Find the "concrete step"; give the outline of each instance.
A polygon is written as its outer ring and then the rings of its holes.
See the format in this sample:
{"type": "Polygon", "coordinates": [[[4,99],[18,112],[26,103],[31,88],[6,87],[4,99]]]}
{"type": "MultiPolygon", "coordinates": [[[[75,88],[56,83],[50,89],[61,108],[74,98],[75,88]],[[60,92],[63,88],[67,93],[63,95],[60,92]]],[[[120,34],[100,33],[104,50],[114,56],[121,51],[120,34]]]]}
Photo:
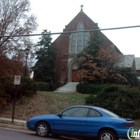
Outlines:
{"type": "Polygon", "coordinates": [[[76,92],[76,86],[80,83],[78,82],[68,82],[67,84],[63,86],[58,88],[55,92],[66,92],[67,93],[76,92]]]}

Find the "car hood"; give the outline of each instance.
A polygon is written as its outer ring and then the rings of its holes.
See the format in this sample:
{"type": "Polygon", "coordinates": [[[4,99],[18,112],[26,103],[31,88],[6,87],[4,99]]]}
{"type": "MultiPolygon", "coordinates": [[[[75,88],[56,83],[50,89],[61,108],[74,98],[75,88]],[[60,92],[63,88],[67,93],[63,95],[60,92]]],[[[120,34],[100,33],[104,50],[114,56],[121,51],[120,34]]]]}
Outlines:
{"type": "Polygon", "coordinates": [[[56,117],[56,115],[52,114],[46,115],[48,114],[44,114],[44,115],[33,116],[33,117],[29,119],[38,119],[51,118],[56,117]]]}

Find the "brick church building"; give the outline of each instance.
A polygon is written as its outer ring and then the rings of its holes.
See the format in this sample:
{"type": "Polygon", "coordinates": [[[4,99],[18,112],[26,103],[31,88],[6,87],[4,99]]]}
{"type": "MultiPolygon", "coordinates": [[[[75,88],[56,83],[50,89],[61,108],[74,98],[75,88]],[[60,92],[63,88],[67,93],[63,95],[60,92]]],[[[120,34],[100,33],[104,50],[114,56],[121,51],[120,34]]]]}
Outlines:
{"type": "MultiPolygon", "coordinates": [[[[87,42],[90,41],[91,37],[90,38],[91,33],[89,32],[88,31],[98,26],[98,24],[91,20],[83,11],[83,7],[81,5],[81,9],[80,11],[65,27],[65,29],[63,29],[63,33],[53,42],[53,46],[56,50],[55,70],[56,73],[55,78],[57,85],[57,86],[61,86],[67,83],[68,82],[79,82],[81,81],[82,77],[77,74],[77,54],[83,50],[88,45],[87,42]],[[73,31],[79,31],[82,30],[88,30],[86,31],[88,32],[70,32],[73,31]],[[68,32],[66,35],[65,32],[68,32]]],[[[102,33],[101,33],[103,37],[104,41],[103,45],[109,47],[109,46],[116,50],[119,54],[122,54],[116,46],[102,33]]]]}

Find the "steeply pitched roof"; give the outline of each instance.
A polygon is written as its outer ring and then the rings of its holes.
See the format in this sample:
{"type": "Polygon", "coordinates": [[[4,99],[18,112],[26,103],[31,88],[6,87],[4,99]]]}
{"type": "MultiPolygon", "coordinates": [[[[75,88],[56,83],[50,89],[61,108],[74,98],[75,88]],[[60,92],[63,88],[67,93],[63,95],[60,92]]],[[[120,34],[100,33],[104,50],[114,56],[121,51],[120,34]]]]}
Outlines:
{"type": "MultiPolygon", "coordinates": [[[[95,27],[98,27],[98,24],[96,23],[89,17],[84,13],[82,7],[83,7],[81,4],[81,9],[79,13],[66,25],[64,30],[62,31],[64,32],[71,31],[75,31],[77,30],[77,26],[81,21],[84,25],[84,30],[91,30],[95,27]]],[[[112,43],[117,52],[121,53],[121,52],[113,42],[109,39],[101,32],[102,37],[103,35],[104,42],[104,46],[108,46],[107,47],[112,45],[112,43]]],[[[54,41],[55,42],[61,35],[54,41]]]]}
{"type": "Polygon", "coordinates": [[[135,60],[136,70],[140,70],[140,57],[136,57],[135,60]]]}
{"type": "Polygon", "coordinates": [[[77,30],[77,26],[79,22],[83,22],[84,23],[84,27],[85,31],[87,28],[89,31],[89,26],[92,30],[93,28],[93,27],[97,26],[97,23],[96,23],[90,18],[82,11],[81,11],[66,25],[66,29],[67,28],[71,30],[77,30]]]}

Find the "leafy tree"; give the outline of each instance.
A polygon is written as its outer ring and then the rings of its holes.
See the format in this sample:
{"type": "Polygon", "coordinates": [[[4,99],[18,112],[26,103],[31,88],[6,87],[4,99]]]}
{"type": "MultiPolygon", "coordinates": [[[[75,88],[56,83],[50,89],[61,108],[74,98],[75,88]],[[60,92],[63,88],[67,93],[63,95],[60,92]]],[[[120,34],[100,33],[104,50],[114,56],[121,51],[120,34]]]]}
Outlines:
{"type": "Polygon", "coordinates": [[[36,56],[37,61],[34,67],[33,66],[34,74],[34,79],[37,81],[45,82],[50,81],[48,82],[53,82],[54,76],[54,64],[55,54],[55,50],[51,45],[51,39],[50,35],[45,35],[48,33],[47,30],[45,30],[41,33],[43,34],[41,38],[40,39],[40,40],[36,46],[39,46],[40,47],[38,51],[36,52],[37,58],[36,56]]]}
{"type": "Polygon", "coordinates": [[[0,57],[0,77],[5,76],[18,75],[22,75],[24,71],[22,70],[24,70],[23,66],[24,67],[22,62],[16,60],[12,60],[8,58],[3,56],[4,57],[0,57]]]}
{"type": "Polygon", "coordinates": [[[135,71],[131,68],[121,68],[120,70],[120,74],[127,79],[127,83],[128,83],[133,87],[140,85],[139,84],[139,80],[135,71]]]}
{"type": "Polygon", "coordinates": [[[137,86],[139,85],[139,81],[135,72],[132,68],[119,67],[116,65],[120,62],[122,55],[118,55],[118,54],[114,49],[110,48],[109,47],[105,48],[100,47],[96,57],[86,53],[83,53],[83,56],[79,58],[79,63],[80,61],[82,65],[82,69],[79,70],[79,73],[82,73],[83,77],[86,81],[100,83],[117,83],[128,84],[132,86],[137,86]]]}
{"type": "Polygon", "coordinates": [[[79,61],[82,65],[82,69],[78,72],[83,74],[83,78],[87,81],[100,83],[109,82],[115,82],[117,80],[121,80],[126,81],[126,78],[121,75],[118,70],[119,69],[116,69],[115,65],[118,61],[120,56],[119,57],[115,50],[109,47],[106,48],[100,47],[96,56],[91,55],[84,52],[82,57],[79,58],[79,61]]]}

